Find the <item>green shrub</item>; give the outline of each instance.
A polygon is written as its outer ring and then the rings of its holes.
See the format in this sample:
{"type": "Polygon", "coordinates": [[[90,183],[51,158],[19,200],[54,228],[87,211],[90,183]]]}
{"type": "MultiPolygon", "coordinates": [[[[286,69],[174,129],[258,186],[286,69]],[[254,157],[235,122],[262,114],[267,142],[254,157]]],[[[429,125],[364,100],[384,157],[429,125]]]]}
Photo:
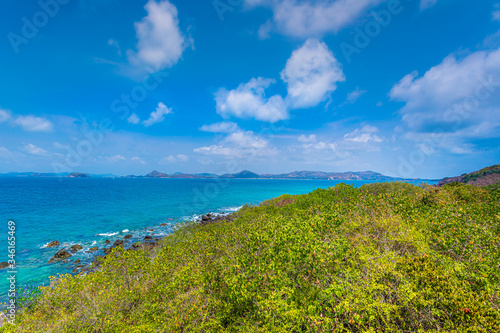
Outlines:
{"type": "Polygon", "coordinates": [[[438,188],[424,184],[419,187],[402,183],[367,184],[358,189],[344,184],[299,196],[284,195],[255,207],[246,206],[237,213],[238,218],[232,222],[205,225],[188,223],[162,241],[162,249],[150,251],[126,251],[119,249],[105,259],[97,272],[84,276],[60,276],[29,308],[22,312],[15,327],[6,325],[0,332],[344,332],[500,332],[500,208],[498,193],[463,185],[455,185],[438,188]]]}

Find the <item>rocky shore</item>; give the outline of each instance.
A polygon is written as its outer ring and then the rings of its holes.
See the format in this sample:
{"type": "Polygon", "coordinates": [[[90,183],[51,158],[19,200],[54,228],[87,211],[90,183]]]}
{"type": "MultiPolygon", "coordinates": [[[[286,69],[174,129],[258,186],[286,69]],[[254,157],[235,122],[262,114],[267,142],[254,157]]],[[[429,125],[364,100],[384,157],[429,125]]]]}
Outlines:
{"type": "MultiPolygon", "coordinates": [[[[86,265],[82,264],[80,259],[71,262],[70,258],[79,251],[83,251],[83,247],[81,245],[77,244],[67,248],[63,248],[57,251],[53,257],[47,262],[50,264],[59,262],[71,264],[76,264],[71,273],[78,274],[84,274],[97,270],[100,264],[100,260],[111,254],[114,248],[121,247],[128,251],[131,251],[139,249],[150,250],[160,246],[159,242],[163,237],[155,235],[145,235],[141,241],[131,242],[130,240],[134,235],[128,234],[117,240],[115,240],[112,245],[110,240],[106,240],[104,244],[109,246],[101,248],[104,254],[94,256],[92,262],[86,265]]],[[[209,213],[200,217],[196,222],[202,225],[207,225],[215,223],[220,223],[224,221],[228,222],[232,222],[236,217],[234,213],[226,214],[219,214],[209,213]]],[[[48,243],[45,247],[56,247],[60,245],[59,241],[55,240],[48,243]]],[[[98,251],[100,249],[96,246],[89,249],[84,253],[90,253],[98,251]]],[[[159,226],[167,226],[167,223],[164,223],[159,226]]],[[[155,229],[147,229],[151,232],[155,229]]]]}

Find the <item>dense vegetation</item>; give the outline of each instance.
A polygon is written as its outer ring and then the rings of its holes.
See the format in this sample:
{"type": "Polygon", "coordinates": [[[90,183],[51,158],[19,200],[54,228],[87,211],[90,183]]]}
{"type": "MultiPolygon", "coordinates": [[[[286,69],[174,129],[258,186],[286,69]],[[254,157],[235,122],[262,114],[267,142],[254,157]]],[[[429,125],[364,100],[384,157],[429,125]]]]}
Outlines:
{"type": "Polygon", "coordinates": [[[443,185],[448,184],[452,182],[460,182],[466,184],[478,186],[499,186],[500,180],[500,163],[468,174],[464,174],[458,177],[451,177],[445,178],[439,182],[439,185],[443,185]]]}
{"type": "Polygon", "coordinates": [[[500,332],[500,192],[456,183],[439,188],[398,183],[366,185],[358,189],[343,184],[301,196],[282,196],[255,207],[244,207],[234,222],[205,225],[190,223],[162,241],[164,246],[151,252],[117,250],[106,258],[97,272],[84,276],[62,276],[19,316],[16,328],[6,325],[0,332],[355,332],[500,332]]]}

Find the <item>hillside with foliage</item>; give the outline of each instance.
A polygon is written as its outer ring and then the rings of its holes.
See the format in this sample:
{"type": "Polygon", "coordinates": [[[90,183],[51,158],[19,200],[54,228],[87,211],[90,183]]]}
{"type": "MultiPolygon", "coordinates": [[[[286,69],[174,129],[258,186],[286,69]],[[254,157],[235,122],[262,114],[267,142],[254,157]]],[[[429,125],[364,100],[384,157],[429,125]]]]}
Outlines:
{"type": "Polygon", "coordinates": [[[118,248],[103,261],[99,270],[85,276],[61,276],[17,316],[17,326],[5,325],[0,332],[427,332],[500,332],[500,192],[456,183],[439,188],[424,185],[419,187],[403,183],[368,184],[358,189],[344,184],[299,196],[284,195],[255,207],[244,207],[233,222],[208,224],[189,223],[164,239],[160,249],[128,251],[118,248]]]}
{"type": "Polygon", "coordinates": [[[483,187],[492,185],[498,187],[500,180],[500,163],[468,174],[464,174],[460,176],[456,177],[447,177],[440,181],[438,185],[441,186],[454,182],[458,182],[471,185],[483,187]]]}

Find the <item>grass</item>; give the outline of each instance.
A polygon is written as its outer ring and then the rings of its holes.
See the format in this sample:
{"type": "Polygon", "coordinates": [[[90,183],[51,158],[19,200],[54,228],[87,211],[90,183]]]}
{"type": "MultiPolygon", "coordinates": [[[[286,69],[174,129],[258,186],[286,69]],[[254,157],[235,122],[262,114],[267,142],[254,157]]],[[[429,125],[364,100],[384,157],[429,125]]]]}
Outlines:
{"type": "Polygon", "coordinates": [[[17,326],[5,325],[0,332],[500,332],[500,192],[496,189],[483,189],[461,184],[448,185],[440,188],[424,185],[418,187],[403,183],[367,184],[358,189],[344,184],[299,196],[284,195],[255,207],[242,207],[235,222],[204,225],[189,223],[164,240],[161,249],[130,251],[119,249],[105,259],[97,272],[84,276],[61,276],[17,316],[17,326]]]}

